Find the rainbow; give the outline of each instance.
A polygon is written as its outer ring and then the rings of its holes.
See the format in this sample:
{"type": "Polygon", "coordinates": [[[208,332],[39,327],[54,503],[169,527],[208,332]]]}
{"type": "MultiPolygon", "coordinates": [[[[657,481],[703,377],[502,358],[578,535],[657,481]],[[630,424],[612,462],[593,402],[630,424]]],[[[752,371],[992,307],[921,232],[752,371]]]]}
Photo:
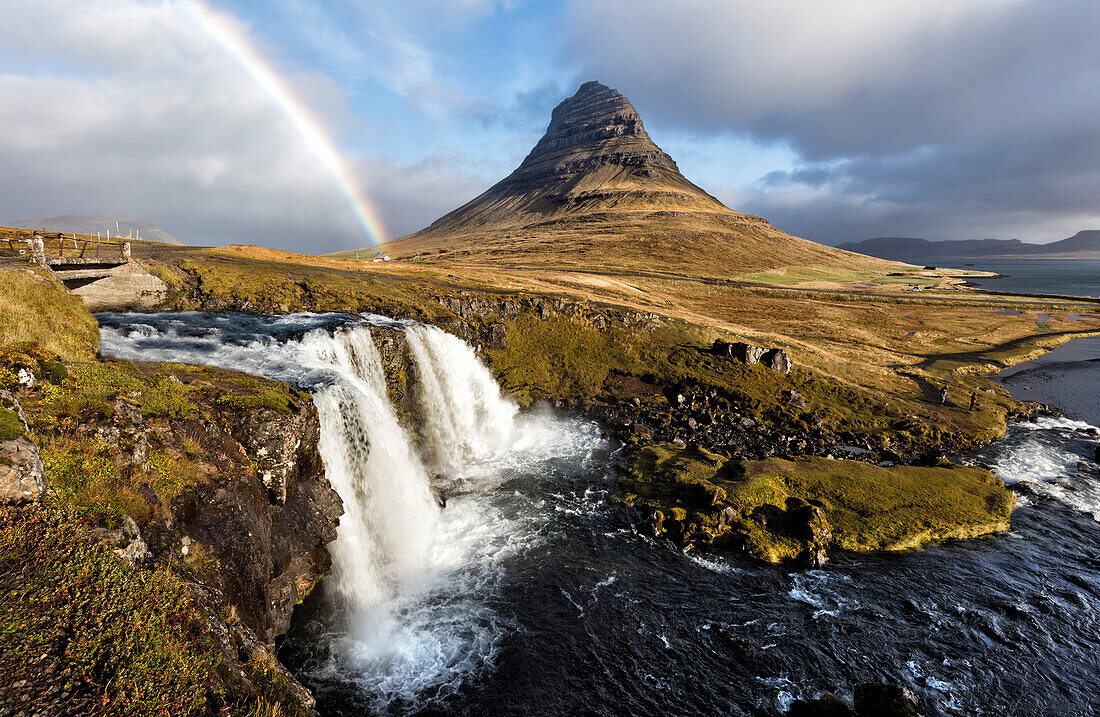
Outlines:
{"type": "Polygon", "coordinates": [[[193,22],[234,58],[259,87],[275,102],[321,162],[333,176],[352,209],[369,242],[375,244],[385,241],[386,233],[374,207],[370,204],[344,159],[321,124],[309,109],[298,100],[278,74],[253,47],[232,22],[212,10],[202,0],[178,0],[178,5],[193,22]]]}

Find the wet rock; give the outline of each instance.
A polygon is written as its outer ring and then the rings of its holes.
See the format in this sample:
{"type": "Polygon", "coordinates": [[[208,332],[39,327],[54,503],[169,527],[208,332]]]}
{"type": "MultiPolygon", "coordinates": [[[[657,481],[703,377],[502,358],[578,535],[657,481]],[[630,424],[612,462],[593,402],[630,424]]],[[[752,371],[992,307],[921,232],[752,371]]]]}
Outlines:
{"type": "MultiPolygon", "coordinates": [[[[25,435],[13,435],[7,440],[0,440],[0,503],[13,504],[20,504],[40,501],[47,487],[43,461],[36,445],[25,435]]],[[[0,409],[21,428],[11,432],[26,434],[28,430],[25,415],[16,395],[8,391],[0,390],[0,409]]]]}
{"type": "Polygon", "coordinates": [[[774,348],[764,352],[760,359],[760,363],[782,374],[789,374],[793,365],[787,354],[782,349],[774,348]]]}
{"type": "Polygon", "coordinates": [[[719,527],[729,526],[740,520],[740,514],[731,506],[726,506],[719,514],[719,527]]]}
{"type": "Polygon", "coordinates": [[[804,549],[799,558],[801,562],[813,567],[821,567],[828,561],[827,551],[832,538],[832,530],[821,507],[799,498],[787,498],[787,515],[793,526],[797,535],[804,541],[804,549]]]}
{"type": "Polygon", "coordinates": [[[643,521],[639,531],[646,535],[649,535],[655,538],[659,538],[663,531],[664,515],[659,511],[654,511],[643,521]]]}
{"type": "Polygon", "coordinates": [[[924,717],[925,713],[921,707],[918,698],[909,690],[898,685],[875,683],[865,683],[856,686],[854,693],[854,704],[856,717],[924,717]]]}
{"type": "Polygon", "coordinates": [[[786,713],[786,717],[855,717],[856,713],[847,703],[831,693],[825,693],[812,700],[795,700],[786,713]]]}

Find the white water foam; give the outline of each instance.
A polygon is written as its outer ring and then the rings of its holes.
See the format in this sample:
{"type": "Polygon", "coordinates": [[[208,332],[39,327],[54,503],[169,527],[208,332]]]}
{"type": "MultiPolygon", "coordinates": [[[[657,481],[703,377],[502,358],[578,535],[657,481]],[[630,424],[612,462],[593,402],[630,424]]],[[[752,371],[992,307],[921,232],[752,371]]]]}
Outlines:
{"type": "Polygon", "coordinates": [[[101,331],[101,352],[107,355],[134,360],[173,361],[214,365],[295,382],[312,390],[321,421],[321,450],[327,476],[346,504],[336,541],[329,546],[334,562],[331,595],[341,618],[326,637],[329,649],[314,667],[314,677],[356,684],[373,710],[383,710],[396,701],[423,705],[425,700],[442,700],[494,663],[502,637],[513,626],[491,606],[504,580],[503,561],[537,541],[548,510],[597,499],[589,493],[548,504],[542,499],[505,512],[491,500],[493,490],[513,475],[536,473],[539,465],[553,458],[587,462],[602,444],[596,425],[537,411],[517,417],[517,406],[504,398],[488,370],[465,343],[433,327],[394,322],[383,317],[343,317],[350,326],[335,327],[333,316],[305,314],[279,318],[181,314],[116,319],[106,321],[101,331]],[[371,334],[373,324],[406,330],[419,381],[422,444],[414,444],[399,423],[387,395],[381,360],[371,334]],[[441,512],[431,492],[430,474],[439,474],[448,505],[441,512]]]}
{"type": "Polygon", "coordinates": [[[1085,422],[1062,418],[1043,417],[1036,420],[1012,425],[1015,433],[1001,443],[991,466],[992,472],[1009,486],[1018,486],[1035,494],[1055,499],[1076,510],[1090,515],[1100,523],[1100,477],[1093,471],[1081,470],[1083,462],[1081,454],[1071,449],[1068,442],[1095,427],[1085,422]]]}

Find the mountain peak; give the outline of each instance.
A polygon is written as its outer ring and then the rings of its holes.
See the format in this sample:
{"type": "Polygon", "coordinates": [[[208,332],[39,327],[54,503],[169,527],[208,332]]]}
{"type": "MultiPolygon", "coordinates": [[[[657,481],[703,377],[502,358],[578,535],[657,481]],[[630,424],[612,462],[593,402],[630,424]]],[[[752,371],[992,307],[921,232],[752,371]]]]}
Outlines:
{"type": "Polygon", "coordinates": [[[673,159],[650,138],[636,109],[622,94],[600,82],[586,82],[554,109],[545,133],[517,169],[483,193],[432,223],[429,227],[389,243],[387,250],[399,256],[441,255],[450,261],[483,261],[559,268],[565,265],[651,271],[658,270],[709,276],[736,276],[738,272],[785,265],[846,266],[867,260],[779,232],[761,217],[733,211],[682,175],[673,159]]]}
{"type": "MultiPolygon", "coordinates": [[[[544,135],[509,179],[545,179],[547,174],[568,177],[591,170],[602,165],[656,169],[679,173],[675,162],[651,140],[637,111],[621,93],[596,81],[590,81],[581,85],[576,93],[563,101],[553,110],[550,123],[544,135]]],[[[643,170],[638,176],[649,176],[643,170]]]]}

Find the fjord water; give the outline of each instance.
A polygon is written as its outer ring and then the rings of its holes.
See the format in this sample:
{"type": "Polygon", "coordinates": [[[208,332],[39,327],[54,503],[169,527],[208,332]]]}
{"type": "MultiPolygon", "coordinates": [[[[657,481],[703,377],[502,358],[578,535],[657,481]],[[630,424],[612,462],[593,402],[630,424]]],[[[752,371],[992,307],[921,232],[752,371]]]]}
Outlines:
{"type": "Polygon", "coordinates": [[[287,380],[312,392],[321,416],[325,467],[347,508],[334,545],[334,575],[299,608],[280,655],[316,693],[323,714],[775,714],[795,699],[830,690],[849,697],[856,683],[881,680],[905,684],[922,696],[930,715],[1090,714],[1100,708],[1100,611],[1100,493],[1088,424],[1069,418],[1012,426],[1006,439],[975,460],[991,467],[1020,497],[1011,534],[895,555],[837,555],[824,570],[797,571],[768,567],[717,554],[688,556],[632,532],[629,515],[610,501],[617,452],[590,422],[539,411],[518,413],[465,343],[434,329],[372,316],[328,315],[271,316],[188,314],[101,314],[103,354],[131,359],[215,364],[287,380]],[[398,423],[386,396],[376,349],[369,333],[373,324],[407,331],[421,386],[423,427],[413,438],[398,423]],[[439,509],[432,488],[448,499],[439,509]]]}
{"type": "Polygon", "coordinates": [[[971,283],[986,289],[1004,292],[1050,294],[1091,297],[1100,297],[1100,260],[1059,259],[993,259],[953,260],[940,259],[927,262],[933,265],[973,268],[978,270],[994,272],[1000,275],[994,278],[970,278],[971,283]]]}

